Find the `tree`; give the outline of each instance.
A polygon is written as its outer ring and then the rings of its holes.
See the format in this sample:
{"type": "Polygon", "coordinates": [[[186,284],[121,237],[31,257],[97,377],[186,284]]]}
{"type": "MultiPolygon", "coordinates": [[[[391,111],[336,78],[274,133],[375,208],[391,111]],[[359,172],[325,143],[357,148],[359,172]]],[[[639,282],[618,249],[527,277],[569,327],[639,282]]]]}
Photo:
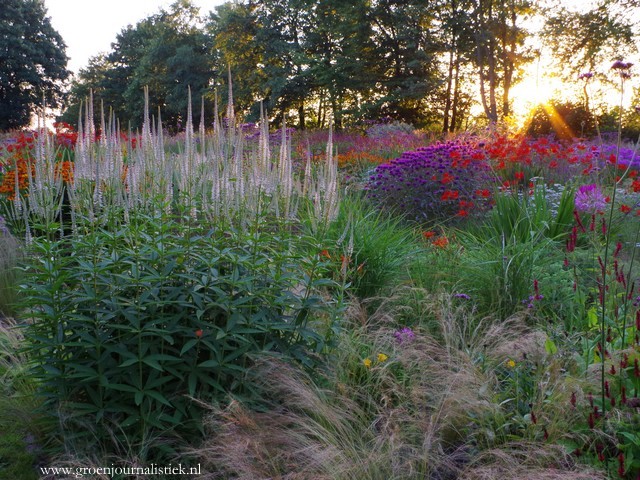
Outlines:
{"type": "Polygon", "coordinates": [[[171,5],[169,11],[164,10],[122,30],[112,45],[112,51],[105,56],[93,57],[86,69],[81,70],[78,80],[73,83],[70,94],[70,101],[62,117],[66,121],[76,121],[80,102],[86,99],[90,89],[94,91],[95,109],[102,101],[106,109],[112,109],[123,125],[129,124],[134,128],[141,126],[144,103],[143,91],[145,86],[149,87],[150,104],[154,107],[162,107],[163,122],[170,128],[179,128],[186,118],[187,106],[187,91],[190,86],[195,100],[206,94],[212,77],[216,75],[212,39],[200,26],[199,10],[188,0],[178,0],[171,5]]]}
{"type": "MultiPolygon", "coordinates": [[[[619,12],[619,6],[615,8],[615,2],[608,0],[601,0],[593,9],[583,12],[572,11],[562,8],[548,12],[546,23],[543,31],[545,38],[549,39],[551,49],[558,62],[565,77],[575,79],[581,73],[595,71],[597,66],[605,64],[611,64],[614,60],[635,49],[634,40],[634,26],[632,22],[619,12]]],[[[632,9],[632,4],[627,6],[632,9]]]]}
{"type": "Polygon", "coordinates": [[[3,0],[0,12],[0,130],[23,127],[29,124],[31,115],[35,108],[42,107],[43,95],[49,107],[58,107],[63,95],[63,83],[71,73],[66,69],[67,59],[65,52],[65,45],[60,35],[55,31],[46,15],[46,9],[42,0],[3,0]]]}
{"type": "Polygon", "coordinates": [[[510,90],[516,79],[517,69],[529,59],[522,48],[527,32],[520,26],[519,22],[523,17],[532,12],[532,3],[527,0],[473,0],[472,24],[475,35],[475,56],[480,88],[481,101],[486,115],[490,123],[495,124],[500,116],[507,118],[510,114],[510,90]],[[501,99],[497,98],[501,93],[501,99]]]}
{"type": "Polygon", "coordinates": [[[442,46],[436,35],[436,20],[441,7],[437,2],[425,2],[421,0],[377,0],[372,3],[371,21],[375,41],[378,47],[377,51],[372,52],[375,56],[373,62],[382,68],[379,76],[371,78],[370,88],[380,90],[382,94],[376,101],[371,109],[372,116],[387,116],[419,126],[423,126],[430,122],[430,113],[433,97],[443,80],[437,68],[437,58],[442,51],[442,46]]]}
{"type": "Polygon", "coordinates": [[[445,0],[438,12],[442,49],[446,54],[447,58],[446,73],[446,87],[443,93],[443,122],[442,129],[443,133],[453,132],[461,128],[462,122],[469,107],[470,101],[469,94],[465,95],[463,88],[466,76],[464,70],[472,67],[473,53],[475,44],[471,20],[469,14],[471,10],[471,0],[445,0]]]}
{"type": "MultiPolygon", "coordinates": [[[[237,3],[226,3],[217,7],[215,12],[210,13],[207,29],[214,40],[214,48],[218,51],[224,66],[224,74],[230,68],[233,81],[233,95],[235,106],[238,110],[244,112],[267,96],[266,86],[267,78],[264,70],[265,54],[265,45],[260,43],[257,38],[261,26],[256,15],[256,6],[251,4],[237,3]]],[[[227,92],[216,92],[224,98],[227,92]]]]}

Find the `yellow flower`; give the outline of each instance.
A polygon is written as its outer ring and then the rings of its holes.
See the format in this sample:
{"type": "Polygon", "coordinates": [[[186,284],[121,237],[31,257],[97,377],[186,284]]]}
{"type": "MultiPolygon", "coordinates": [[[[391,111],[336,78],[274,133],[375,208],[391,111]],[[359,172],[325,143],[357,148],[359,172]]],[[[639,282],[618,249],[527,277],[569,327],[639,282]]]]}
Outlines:
{"type": "Polygon", "coordinates": [[[514,360],[510,359],[507,362],[507,366],[510,368],[514,368],[516,366],[516,362],[514,360]]]}
{"type": "Polygon", "coordinates": [[[388,356],[387,355],[383,353],[379,353],[377,356],[378,363],[379,362],[383,362],[387,360],[388,358],[388,356]]]}
{"type": "Polygon", "coordinates": [[[371,359],[367,358],[366,357],[363,361],[363,363],[366,368],[370,368],[372,363],[371,359]]]}

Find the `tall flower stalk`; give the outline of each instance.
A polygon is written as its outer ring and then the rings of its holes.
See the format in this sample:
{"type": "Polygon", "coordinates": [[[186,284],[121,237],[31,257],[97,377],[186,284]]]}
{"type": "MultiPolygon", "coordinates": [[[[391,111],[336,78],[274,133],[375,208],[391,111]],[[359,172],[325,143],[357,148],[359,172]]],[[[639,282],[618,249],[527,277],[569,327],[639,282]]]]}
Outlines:
{"type": "MultiPolygon", "coordinates": [[[[623,174],[620,179],[614,180],[613,190],[611,200],[606,226],[608,227],[605,233],[604,259],[600,259],[601,274],[600,295],[601,310],[600,325],[600,350],[599,354],[601,363],[600,376],[602,418],[606,419],[608,384],[606,380],[606,370],[605,363],[608,339],[606,323],[607,315],[606,303],[607,299],[607,270],[609,266],[611,247],[611,227],[613,219],[613,214],[615,209],[618,186],[624,178],[623,174]]],[[[618,132],[615,163],[613,164],[614,171],[617,171],[620,153],[621,139],[622,118],[625,80],[630,76],[629,70],[633,64],[617,61],[612,65],[612,69],[618,71],[620,78],[620,98],[618,132]]],[[[626,327],[626,314],[623,323],[623,332],[626,327]]],[[[631,161],[626,169],[627,173],[631,165],[631,161]]],[[[627,301],[628,293],[623,301],[627,301]]],[[[625,313],[627,309],[622,309],[625,313]]],[[[618,250],[616,247],[616,254],[618,250]]]]}

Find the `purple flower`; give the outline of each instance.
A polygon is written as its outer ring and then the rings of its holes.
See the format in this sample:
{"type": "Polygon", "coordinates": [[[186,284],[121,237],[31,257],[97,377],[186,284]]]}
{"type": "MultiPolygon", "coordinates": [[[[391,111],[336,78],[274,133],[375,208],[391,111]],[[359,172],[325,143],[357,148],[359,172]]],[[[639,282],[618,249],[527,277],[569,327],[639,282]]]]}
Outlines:
{"type": "Polygon", "coordinates": [[[470,300],[471,298],[468,294],[462,293],[458,293],[454,294],[455,299],[456,298],[459,298],[467,300],[470,300]]]}
{"type": "Polygon", "coordinates": [[[611,69],[623,70],[627,70],[631,68],[634,64],[630,62],[625,62],[621,60],[616,60],[611,67],[611,69]]]}
{"type": "Polygon", "coordinates": [[[381,207],[397,211],[418,222],[429,220],[454,221],[462,217],[457,214],[462,210],[483,211],[491,207],[489,202],[475,197],[476,191],[492,187],[495,182],[483,152],[468,143],[456,142],[437,143],[411,151],[404,152],[400,157],[378,166],[375,172],[375,182],[370,181],[366,189],[381,207]]]}
{"type": "Polygon", "coordinates": [[[575,207],[578,212],[587,212],[592,213],[606,209],[606,200],[599,186],[595,184],[588,184],[580,187],[576,193],[575,198],[575,207]]]}
{"type": "Polygon", "coordinates": [[[578,77],[579,80],[587,80],[591,79],[594,75],[592,72],[585,72],[581,74],[578,77]]]}
{"type": "Polygon", "coordinates": [[[415,337],[415,334],[410,327],[403,327],[402,329],[395,332],[394,335],[399,344],[407,343],[411,342],[415,337]]]}

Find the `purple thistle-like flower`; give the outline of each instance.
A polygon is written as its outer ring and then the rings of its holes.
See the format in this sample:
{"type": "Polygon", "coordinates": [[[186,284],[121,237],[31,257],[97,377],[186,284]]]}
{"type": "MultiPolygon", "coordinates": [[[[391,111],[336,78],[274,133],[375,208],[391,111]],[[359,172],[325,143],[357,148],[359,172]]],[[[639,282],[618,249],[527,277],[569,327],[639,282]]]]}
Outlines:
{"type": "Polygon", "coordinates": [[[611,69],[623,70],[627,70],[631,68],[634,64],[630,62],[625,62],[621,60],[616,60],[611,67],[611,69]]]}
{"type": "Polygon", "coordinates": [[[470,300],[471,298],[468,294],[462,293],[458,293],[454,294],[455,299],[456,298],[459,298],[467,300],[470,300]]]}
{"type": "Polygon", "coordinates": [[[585,72],[581,74],[578,77],[579,80],[587,80],[591,79],[594,75],[592,72],[585,72]]]}
{"type": "Polygon", "coordinates": [[[587,212],[592,213],[606,209],[606,199],[599,186],[595,184],[588,184],[580,187],[576,193],[575,198],[575,207],[578,212],[587,212]]]}
{"type": "Polygon", "coordinates": [[[415,338],[415,334],[410,327],[403,327],[402,329],[395,332],[394,335],[399,344],[407,343],[411,341],[415,338]]]}

